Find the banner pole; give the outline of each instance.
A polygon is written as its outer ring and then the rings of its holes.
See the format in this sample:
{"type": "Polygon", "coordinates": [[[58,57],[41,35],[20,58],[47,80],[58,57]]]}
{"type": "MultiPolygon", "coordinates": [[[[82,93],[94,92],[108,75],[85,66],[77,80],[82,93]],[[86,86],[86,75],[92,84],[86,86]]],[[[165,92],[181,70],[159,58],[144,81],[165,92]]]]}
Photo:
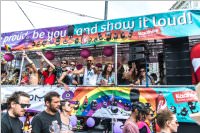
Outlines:
{"type": "Polygon", "coordinates": [[[117,77],[117,58],[118,60],[117,55],[117,51],[118,53],[117,48],[117,43],[115,43],[115,63],[114,61],[115,65],[114,63],[115,69],[115,86],[119,85],[118,84],[117,77]]]}
{"type": "Polygon", "coordinates": [[[23,51],[22,55],[22,59],[20,69],[20,73],[18,83],[19,86],[20,84],[22,75],[22,71],[24,62],[24,58],[23,54],[25,54],[25,51],[23,51]]]}

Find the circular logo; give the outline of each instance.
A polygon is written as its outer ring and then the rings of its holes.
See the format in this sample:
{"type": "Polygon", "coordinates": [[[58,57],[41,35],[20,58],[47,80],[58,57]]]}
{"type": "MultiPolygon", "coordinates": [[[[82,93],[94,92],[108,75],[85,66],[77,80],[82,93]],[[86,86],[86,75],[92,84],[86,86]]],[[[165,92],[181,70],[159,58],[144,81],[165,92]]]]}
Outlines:
{"type": "Polygon", "coordinates": [[[74,97],[74,93],[71,91],[65,91],[62,96],[63,99],[65,99],[69,100],[73,98],[74,97]]]}

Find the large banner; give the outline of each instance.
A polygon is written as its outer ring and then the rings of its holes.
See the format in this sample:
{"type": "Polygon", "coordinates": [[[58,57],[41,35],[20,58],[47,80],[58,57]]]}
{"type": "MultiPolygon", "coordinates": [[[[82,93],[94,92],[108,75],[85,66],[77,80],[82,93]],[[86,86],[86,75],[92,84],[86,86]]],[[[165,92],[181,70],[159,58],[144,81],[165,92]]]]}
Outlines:
{"type": "Polygon", "coordinates": [[[180,10],[182,11],[177,11],[141,16],[125,18],[116,19],[105,21],[100,21],[96,22],[79,24],[39,29],[6,33],[1,34],[1,48],[4,50],[9,48],[14,51],[17,50],[17,51],[26,49],[27,50],[37,50],[53,48],[78,47],[83,46],[87,46],[91,45],[121,43],[145,40],[163,39],[170,38],[189,36],[200,35],[200,10],[180,10]]]}
{"type": "Polygon", "coordinates": [[[18,90],[24,91],[30,94],[31,100],[31,106],[29,111],[39,112],[45,110],[44,101],[44,96],[47,92],[52,91],[57,91],[61,95],[61,99],[69,99],[74,106],[72,113],[78,116],[88,116],[109,118],[126,119],[130,116],[131,110],[131,103],[134,101],[139,101],[144,103],[152,108],[156,112],[161,109],[168,108],[177,115],[178,122],[194,122],[189,116],[189,114],[200,112],[200,104],[198,101],[197,94],[194,87],[185,87],[163,88],[141,88],[119,87],[71,87],[69,92],[65,92],[63,88],[59,88],[55,86],[38,86],[34,87],[28,86],[2,86],[1,95],[3,100],[15,91],[20,91],[18,90]]]}

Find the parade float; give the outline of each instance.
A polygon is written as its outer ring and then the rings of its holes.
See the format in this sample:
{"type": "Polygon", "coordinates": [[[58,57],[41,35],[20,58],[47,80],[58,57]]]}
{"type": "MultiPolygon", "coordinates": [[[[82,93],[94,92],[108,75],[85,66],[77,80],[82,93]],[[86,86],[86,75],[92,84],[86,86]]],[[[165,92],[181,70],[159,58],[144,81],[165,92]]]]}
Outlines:
{"type": "Polygon", "coordinates": [[[8,70],[11,75],[14,68],[19,68],[20,72],[19,77],[24,69],[24,60],[22,56],[24,50],[33,61],[39,69],[39,56],[34,52],[39,51],[43,51],[48,59],[57,65],[64,58],[68,60],[78,61],[77,68],[84,66],[85,59],[90,55],[94,56],[96,63],[103,64],[110,62],[114,64],[115,76],[117,80],[117,69],[119,64],[127,65],[127,61],[133,61],[145,66],[147,71],[158,74],[159,85],[149,85],[147,81],[145,85],[120,85],[116,79],[114,86],[70,86],[70,91],[66,91],[62,86],[55,85],[51,86],[37,85],[39,86],[19,85],[20,81],[6,85],[1,85],[1,96],[2,100],[6,99],[12,92],[21,90],[30,93],[31,101],[31,106],[28,112],[39,112],[45,109],[43,98],[46,93],[50,91],[56,91],[61,95],[61,99],[68,99],[77,107],[71,112],[78,117],[90,117],[89,121],[87,125],[90,128],[95,126],[95,122],[90,118],[110,119],[114,127],[113,132],[115,132],[115,128],[119,128],[119,121],[127,119],[131,112],[131,103],[135,101],[140,101],[150,106],[156,112],[161,109],[168,108],[177,115],[178,122],[180,123],[179,132],[183,133],[188,131],[188,129],[194,133],[198,133],[199,129],[195,122],[189,115],[200,111],[200,106],[195,89],[195,85],[200,81],[200,64],[199,60],[200,56],[200,10],[182,10],[176,11],[125,18],[71,25],[67,25],[47,28],[29,30],[25,31],[19,31],[1,34],[1,49],[3,52],[1,63],[2,69],[8,70]]]}

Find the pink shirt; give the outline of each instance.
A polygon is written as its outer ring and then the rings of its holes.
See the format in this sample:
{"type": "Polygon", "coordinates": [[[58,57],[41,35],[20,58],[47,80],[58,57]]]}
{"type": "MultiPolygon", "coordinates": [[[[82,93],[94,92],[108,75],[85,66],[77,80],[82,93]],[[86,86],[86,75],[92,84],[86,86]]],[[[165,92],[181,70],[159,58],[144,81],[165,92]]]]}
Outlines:
{"type": "Polygon", "coordinates": [[[129,119],[127,119],[124,125],[123,132],[124,133],[139,133],[139,129],[137,125],[138,124],[133,121],[129,119]]]}
{"type": "Polygon", "coordinates": [[[144,127],[146,127],[147,131],[147,133],[151,133],[150,127],[143,121],[139,121],[138,123],[137,121],[137,124],[140,130],[141,129],[144,127]]]}

